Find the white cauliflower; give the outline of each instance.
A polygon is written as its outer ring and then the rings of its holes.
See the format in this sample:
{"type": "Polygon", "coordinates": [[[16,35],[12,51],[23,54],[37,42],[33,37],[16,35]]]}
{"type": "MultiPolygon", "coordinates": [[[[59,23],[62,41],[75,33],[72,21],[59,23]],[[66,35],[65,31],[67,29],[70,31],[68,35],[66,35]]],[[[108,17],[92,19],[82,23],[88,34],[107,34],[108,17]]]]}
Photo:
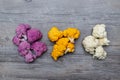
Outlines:
{"type": "Polygon", "coordinates": [[[105,59],[107,54],[106,51],[105,52],[102,46],[100,46],[96,48],[95,53],[93,56],[93,58],[104,59],[105,59]]]}
{"type": "Polygon", "coordinates": [[[109,41],[110,42],[107,38],[103,38],[101,39],[97,39],[99,40],[99,44],[98,45],[100,46],[109,45],[109,41]]]}
{"type": "Polygon", "coordinates": [[[104,50],[102,46],[107,45],[109,45],[109,41],[110,42],[107,38],[107,33],[105,29],[105,25],[103,24],[100,24],[96,25],[93,29],[92,36],[89,36],[85,37],[82,43],[85,49],[85,51],[86,51],[93,55],[93,58],[95,58],[95,57],[99,59],[105,59],[105,58],[107,54],[104,50]]]}
{"type": "Polygon", "coordinates": [[[95,49],[98,45],[98,41],[95,37],[91,36],[87,36],[87,38],[86,36],[82,43],[86,51],[90,53],[90,54],[94,54],[95,50],[95,49]]]}
{"type": "Polygon", "coordinates": [[[107,37],[107,32],[105,31],[105,27],[107,27],[103,24],[97,24],[93,29],[92,35],[96,38],[103,38],[107,37]]]}

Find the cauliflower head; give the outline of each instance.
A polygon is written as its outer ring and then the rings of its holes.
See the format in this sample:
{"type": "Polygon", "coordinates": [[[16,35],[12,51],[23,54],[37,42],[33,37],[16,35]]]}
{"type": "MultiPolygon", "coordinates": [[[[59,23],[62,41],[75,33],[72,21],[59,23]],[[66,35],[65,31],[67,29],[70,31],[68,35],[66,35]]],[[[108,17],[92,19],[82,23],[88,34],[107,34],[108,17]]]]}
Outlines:
{"type": "Polygon", "coordinates": [[[92,35],[96,38],[102,38],[107,37],[107,33],[105,29],[106,26],[103,24],[97,24],[93,29],[92,35]]]}
{"type": "Polygon", "coordinates": [[[51,54],[51,55],[55,61],[58,60],[58,57],[62,56],[67,53],[70,52],[74,52],[74,47],[75,47],[73,43],[69,42],[69,39],[67,38],[63,38],[59,39],[56,43],[53,48],[53,50],[51,54]]]}
{"type": "Polygon", "coordinates": [[[75,48],[74,41],[75,39],[79,38],[80,34],[80,31],[76,28],[67,28],[67,29],[62,31],[60,30],[55,26],[54,26],[49,30],[48,35],[48,39],[49,37],[50,41],[55,42],[55,44],[51,53],[52,58],[56,61],[57,59],[58,61],[58,57],[62,56],[68,53],[68,52],[71,53],[69,52],[74,52],[75,48]]]}
{"type": "Polygon", "coordinates": [[[84,48],[85,48],[86,51],[93,55],[93,58],[101,59],[105,59],[107,55],[106,51],[103,49],[104,44],[105,45],[109,45],[109,41],[110,42],[107,38],[107,33],[105,29],[105,25],[103,24],[98,24],[94,27],[93,28],[92,36],[89,36],[85,37],[82,43],[84,48]]]}
{"type": "Polygon", "coordinates": [[[99,44],[98,45],[100,46],[109,45],[109,41],[110,42],[107,38],[103,38],[101,39],[97,39],[99,40],[99,44]]]}
{"type": "Polygon", "coordinates": [[[59,39],[63,36],[63,32],[59,30],[56,26],[54,26],[49,30],[48,34],[48,38],[51,39],[49,40],[53,42],[58,40],[59,39]]]}
{"type": "Polygon", "coordinates": [[[64,53],[65,49],[66,51],[66,46],[62,45],[59,45],[55,44],[53,48],[53,50],[51,54],[51,55],[55,61],[59,59],[57,58],[64,55],[64,53]]]}
{"type": "Polygon", "coordinates": [[[56,44],[61,45],[67,46],[69,41],[69,39],[67,38],[63,38],[59,39],[56,43],[56,44]]]}
{"type": "Polygon", "coordinates": [[[65,53],[70,52],[74,52],[75,48],[75,45],[73,43],[69,42],[67,46],[67,48],[65,52],[65,53]]]}
{"type": "Polygon", "coordinates": [[[89,52],[90,54],[94,54],[95,50],[95,49],[98,45],[98,41],[95,37],[91,36],[86,36],[88,37],[85,37],[82,43],[85,49],[85,51],[89,52]]]}
{"type": "Polygon", "coordinates": [[[67,28],[67,29],[63,31],[63,34],[65,37],[69,37],[67,38],[71,41],[70,42],[74,43],[74,40],[79,38],[80,34],[80,31],[76,28],[67,28]]]}
{"type": "Polygon", "coordinates": [[[102,46],[100,46],[96,48],[95,53],[93,56],[93,58],[101,59],[105,59],[107,55],[106,50],[105,52],[102,46]]]}

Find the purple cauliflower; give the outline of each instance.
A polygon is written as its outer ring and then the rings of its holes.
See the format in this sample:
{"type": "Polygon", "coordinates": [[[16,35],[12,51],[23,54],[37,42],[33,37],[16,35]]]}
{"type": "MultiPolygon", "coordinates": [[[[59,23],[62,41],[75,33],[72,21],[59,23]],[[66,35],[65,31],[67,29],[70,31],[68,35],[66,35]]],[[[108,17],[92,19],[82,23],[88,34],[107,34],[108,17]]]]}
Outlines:
{"type": "Polygon", "coordinates": [[[42,32],[41,34],[40,30],[34,28],[29,30],[28,29],[27,34],[28,42],[32,43],[42,38],[42,32]]]}
{"type": "Polygon", "coordinates": [[[40,57],[41,56],[43,52],[47,51],[47,45],[45,43],[41,42],[36,42],[31,45],[31,49],[35,52],[36,57],[40,57]]]}
{"type": "Polygon", "coordinates": [[[26,42],[28,41],[24,41],[20,43],[18,47],[18,51],[19,51],[21,56],[25,56],[27,53],[28,55],[28,53],[30,50],[30,43],[26,42]]]}
{"type": "Polygon", "coordinates": [[[18,46],[21,42],[21,40],[16,36],[14,36],[12,40],[13,43],[18,46]]]}
{"type": "Polygon", "coordinates": [[[20,38],[16,35],[15,35],[12,40],[13,43],[17,46],[19,46],[20,43],[27,40],[24,39],[26,38],[20,38]]]}
{"type": "Polygon", "coordinates": [[[26,34],[27,34],[27,30],[31,29],[30,25],[26,24],[20,24],[16,29],[16,33],[19,38],[22,38],[27,39],[26,34]]]}
{"type": "Polygon", "coordinates": [[[26,37],[27,31],[28,30],[31,28],[30,25],[26,24],[20,24],[16,29],[16,36],[14,36],[12,40],[14,44],[18,46],[22,41],[26,41],[27,39],[27,35],[26,37]]]}
{"type": "Polygon", "coordinates": [[[25,61],[28,63],[33,62],[36,58],[37,57],[33,54],[32,53],[30,50],[29,52],[26,56],[25,54],[25,61]]]}
{"type": "Polygon", "coordinates": [[[12,40],[14,44],[18,46],[18,50],[20,55],[24,57],[26,62],[29,63],[34,61],[37,57],[41,56],[41,54],[47,50],[47,48],[46,44],[42,42],[38,42],[38,39],[39,41],[42,37],[42,32],[41,34],[40,30],[36,29],[32,28],[34,29],[31,29],[30,25],[26,24],[21,24],[17,27],[16,32],[16,34],[13,38],[12,40]],[[34,54],[32,54],[33,51],[34,54]]]}

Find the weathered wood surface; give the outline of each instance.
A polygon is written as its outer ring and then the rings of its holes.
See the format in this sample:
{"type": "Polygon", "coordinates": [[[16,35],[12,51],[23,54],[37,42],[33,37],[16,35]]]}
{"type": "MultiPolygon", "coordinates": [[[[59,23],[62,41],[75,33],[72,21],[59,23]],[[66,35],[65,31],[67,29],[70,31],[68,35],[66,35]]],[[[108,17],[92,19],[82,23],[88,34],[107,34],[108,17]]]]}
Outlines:
{"type": "Polygon", "coordinates": [[[120,80],[120,0],[0,0],[0,80],[48,80],[46,79],[53,80],[63,80],[61,79],[70,80],[120,80]],[[12,38],[15,34],[15,30],[16,26],[20,23],[27,23],[31,25],[33,27],[35,27],[41,30],[44,36],[42,40],[43,41],[47,43],[49,50],[41,57],[31,64],[26,64],[21,56],[19,56],[17,51],[17,47],[12,44],[11,40],[12,38]],[[53,25],[57,25],[60,29],[64,29],[68,27],[76,27],[80,29],[81,31],[81,36],[76,42],[76,49],[75,53],[66,55],[58,60],[57,62],[54,62],[50,56],[50,53],[52,49],[52,43],[48,40],[47,36],[47,32],[53,25]],[[109,38],[111,42],[109,47],[105,47],[106,51],[108,52],[108,56],[107,59],[101,61],[92,59],[90,55],[85,52],[81,45],[81,42],[85,36],[90,35],[93,26],[98,23],[102,23],[106,24],[108,33],[108,38],[109,38]]]}

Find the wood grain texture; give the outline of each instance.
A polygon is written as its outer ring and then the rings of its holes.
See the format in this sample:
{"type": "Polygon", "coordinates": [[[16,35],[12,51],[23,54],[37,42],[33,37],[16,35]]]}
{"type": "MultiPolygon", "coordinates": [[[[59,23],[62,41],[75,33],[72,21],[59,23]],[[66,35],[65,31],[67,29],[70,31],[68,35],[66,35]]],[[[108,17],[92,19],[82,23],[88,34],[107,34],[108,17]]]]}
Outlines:
{"type": "Polygon", "coordinates": [[[120,0],[0,0],[0,80],[120,80],[120,0]],[[15,30],[16,26],[21,23],[27,23],[36,28],[41,29],[42,32],[44,36],[42,40],[43,41],[47,43],[49,49],[44,55],[37,59],[34,63],[28,64],[25,63],[22,57],[18,55],[17,48],[11,41],[12,38],[15,34],[15,30]],[[54,25],[58,26],[62,30],[68,27],[76,27],[81,30],[81,37],[77,40],[76,41],[76,51],[72,54],[65,55],[65,56],[60,58],[57,62],[53,61],[51,57],[50,58],[50,53],[52,49],[53,43],[50,42],[47,37],[47,34],[48,30],[54,25]],[[101,61],[92,59],[90,55],[86,53],[81,45],[81,43],[84,37],[91,34],[92,27],[96,24],[99,24],[97,23],[102,23],[106,24],[108,33],[108,37],[111,42],[109,47],[105,47],[105,49],[108,53],[108,57],[104,60],[101,61]]]}

